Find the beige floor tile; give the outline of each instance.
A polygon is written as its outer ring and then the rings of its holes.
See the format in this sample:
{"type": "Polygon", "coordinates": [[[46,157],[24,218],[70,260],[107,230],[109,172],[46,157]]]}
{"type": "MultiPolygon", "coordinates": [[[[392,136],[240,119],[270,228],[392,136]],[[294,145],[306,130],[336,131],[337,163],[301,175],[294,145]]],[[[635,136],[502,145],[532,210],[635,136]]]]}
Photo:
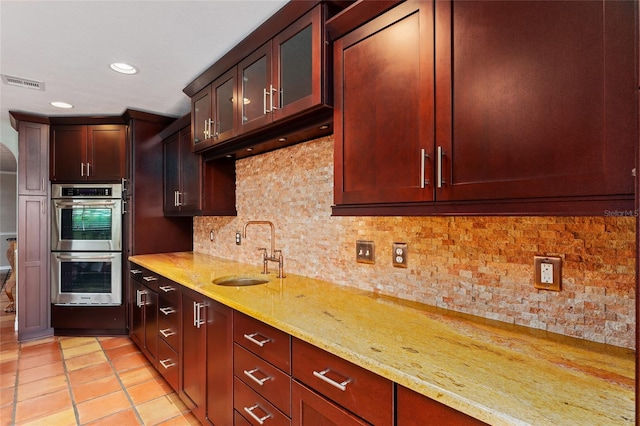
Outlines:
{"type": "Polygon", "coordinates": [[[148,361],[142,353],[138,352],[116,358],[112,360],[112,363],[117,372],[125,371],[131,369],[140,367],[148,364],[148,361]]]}
{"type": "Polygon", "coordinates": [[[59,339],[61,348],[66,349],[78,346],[82,346],[88,344],[97,342],[97,338],[93,337],[60,337],[59,339]]]}
{"type": "Polygon", "coordinates": [[[179,415],[171,419],[164,421],[158,424],[158,426],[197,426],[201,425],[197,418],[190,412],[179,415]]]}
{"type": "MultiPolygon", "coordinates": [[[[19,386],[23,385],[23,384],[44,379],[44,378],[51,377],[64,374],[64,367],[61,361],[57,363],[53,363],[23,370],[19,370],[18,376],[18,380],[19,386]]],[[[19,365],[20,368],[20,362],[19,365]]]]}
{"type": "Polygon", "coordinates": [[[126,388],[134,385],[140,383],[150,380],[156,377],[159,377],[160,373],[154,368],[150,364],[146,364],[146,365],[118,373],[120,379],[126,388]]]}
{"type": "Polygon", "coordinates": [[[141,422],[136,414],[133,409],[128,409],[99,419],[89,423],[85,426],[111,426],[115,425],[122,426],[126,426],[141,425],[141,422]]]}
{"type": "Polygon", "coordinates": [[[72,391],[74,398],[76,404],[98,397],[103,396],[122,389],[122,386],[115,375],[111,375],[106,377],[91,381],[72,387],[72,391]]]}
{"type": "Polygon", "coordinates": [[[72,407],[67,409],[50,415],[46,415],[37,419],[23,422],[21,423],[17,423],[16,426],[73,426],[77,425],[75,413],[72,407]]]}
{"type": "Polygon", "coordinates": [[[99,337],[98,340],[102,347],[106,350],[111,349],[122,346],[131,345],[135,346],[129,337],[124,336],[120,337],[113,336],[109,337],[99,337]]]}
{"type": "Polygon", "coordinates": [[[59,391],[24,401],[16,403],[16,423],[40,419],[65,410],[72,406],[72,403],[68,388],[59,391]]]}
{"type": "Polygon", "coordinates": [[[152,424],[154,425],[176,417],[181,414],[188,411],[186,407],[179,399],[175,393],[173,393],[168,395],[157,398],[137,406],[136,407],[145,424],[152,424]]]}
{"type": "Polygon", "coordinates": [[[161,377],[157,377],[150,380],[127,388],[126,390],[134,404],[135,405],[140,405],[143,403],[167,394],[173,392],[171,386],[161,377]]]}
{"type": "Polygon", "coordinates": [[[69,381],[72,387],[94,380],[109,376],[115,374],[110,362],[104,361],[99,363],[83,368],[68,372],[69,381]]]}
{"type": "Polygon", "coordinates": [[[45,378],[35,381],[23,384],[18,387],[17,397],[17,401],[23,401],[65,389],[68,389],[68,384],[66,375],[59,375],[45,378]]]}
{"type": "Polygon", "coordinates": [[[62,349],[63,355],[65,359],[70,359],[76,357],[86,355],[95,352],[101,352],[102,348],[98,342],[94,340],[94,341],[88,343],[83,345],[67,347],[62,349]]]}
{"type": "Polygon", "coordinates": [[[80,356],[68,359],[65,359],[65,364],[68,371],[73,371],[77,370],[94,365],[107,361],[105,354],[101,351],[97,352],[93,352],[80,356]]]}
{"type": "Polygon", "coordinates": [[[0,389],[0,406],[5,406],[14,402],[15,394],[15,387],[8,387],[0,389]]]}
{"type": "Polygon", "coordinates": [[[76,406],[81,424],[85,424],[130,408],[131,405],[123,390],[120,390],[115,392],[77,404],[76,406]]]}

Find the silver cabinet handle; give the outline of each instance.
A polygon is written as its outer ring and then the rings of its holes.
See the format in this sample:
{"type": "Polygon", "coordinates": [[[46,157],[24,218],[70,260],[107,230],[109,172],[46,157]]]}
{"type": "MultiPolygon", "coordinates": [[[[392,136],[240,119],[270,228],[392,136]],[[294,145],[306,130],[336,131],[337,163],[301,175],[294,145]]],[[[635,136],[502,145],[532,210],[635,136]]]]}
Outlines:
{"type": "Polygon", "coordinates": [[[159,289],[165,292],[165,293],[169,293],[169,292],[177,290],[176,289],[176,288],[172,286],[159,286],[159,289]]]}
{"type": "Polygon", "coordinates": [[[136,307],[141,307],[141,292],[140,290],[136,290],[136,307]]]}
{"type": "Polygon", "coordinates": [[[267,337],[264,338],[264,340],[258,340],[254,338],[259,335],[258,331],[254,333],[250,334],[244,334],[244,338],[257,345],[263,348],[265,344],[271,341],[271,339],[267,337]]]}
{"type": "Polygon", "coordinates": [[[175,366],[176,365],[171,359],[168,359],[164,360],[160,360],[159,363],[166,369],[168,369],[175,366]]]}
{"type": "Polygon", "coordinates": [[[132,269],[131,268],[130,273],[135,275],[143,273],[142,272],[142,270],[136,269],[132,269]]]}
{"type": "Polygon", "coordinates": [[[202,319],[201,313],[201,309],[206,305],[203,303],[199,303],[194,301],[193,303],[194,315],[194,327],[199,328],[206,322],[202,319]]]}
{"type": "Polygon", "coordinates": [[[157,277],[153,276],[144,276],[143,279],[148,282],[155,281],[159,280],[158,279],[157,277]]]}
{"type": "Polygon", "coordinates": [[[263,112],[265,116],[267,114],[271,111],[267,110],[267,103],[266,98],[268,93],[266,88],[264,88],[263,91],[263,112]]]}
{"type": "Polygon", "coordinates": [[[270,94],[269,92],[270,100],[270,112],[272,112],[278,108],[274,106],[273,98],[273,94],[274,90],[276,93],[278,92],[276,88],[273,87],[273,85],[270,85],[270,94]]]}
{"type": "Polygon", "coordinates": [[[437,188],[442,188],[444,183],[442,175],[442,161],[444,153],[442,146],[438,146],[437,149],[437,167],[436,184],[437,188]]]}
{"type": "Polygon", "coordinates": [[[87,176],[88,178],[91,174],[90,173],[90,163],[88,162],[86,163],[87,167],[87,176]]]}
{"type": "Polygon", "coordinates": [[[244,411],[248,414],[261,425],[264,424],[265,421],[272,416],[272,415],[265,410],[263,409],[267,414],[263,417],[259,417],[255,414],[252,412],[257,408],[262,408],[257,404],[251,407],[244,407],[244,411]]]}
{"type": "Polygon", "coordinates": [[[81,177],[84,177],[84,163],[81,163],[81,177]]]}
{"type": "Polygon", "coordinates": [[[159,331],[162,335],[164,338],[169,337],[176,334],[176,333],[173,329],[169,328],[165,329],[160,329],[159,331]]]}
{"type": "Polygon", "coordinates": [[[341,390],[342,391],[346,391],[346,385],[351,382],[351,378],[339,383],[333,380],[326,376],[326,372],[327,374],[330,370],[331,369],[326,369],[320,372],[314,371],[313,372],[314,376],[319,378],[329,384],[341,390]]]}
{"type": "Polygon", "coordinates": [[[425,148],[421,149],[421,158],[420,179],[420,185],[421,189],[424,189],[426,185],[429,185],[429,179],[425,179],[426,159],[429,158],[429,154],[427,154],[425,148]]]}
{"type": "Polygon", "coordinates": [[[243,370],[243,373],[252,380],[256,383],[261,386],[263,386],[265,382],[273,378],[267,375],[264,378],[260,379],[255,376],[254,377],[254,373],[260,371],[258,370],[260,369],[256,368],[252,370],[243,370]]]}
{"type": "Polygon", "coordinates": [[[169,315],[178,311],[172,307],[162,307],[164,308],[159,308],[159,309],[163,314],[168,316],[169,315]]]}

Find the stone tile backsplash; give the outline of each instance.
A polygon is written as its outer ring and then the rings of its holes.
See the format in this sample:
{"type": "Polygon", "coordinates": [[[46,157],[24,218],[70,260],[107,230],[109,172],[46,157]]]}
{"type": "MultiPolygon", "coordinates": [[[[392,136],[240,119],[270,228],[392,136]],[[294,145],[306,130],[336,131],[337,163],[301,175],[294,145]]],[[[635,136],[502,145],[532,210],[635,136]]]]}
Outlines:
{"type": "Polygon", "coordinates": [[[267,226],[250,226],[240,247],[235,244],[235,235],[247,220],[271,220],[276,228],[276,248],[284,251],[285,271],[488,318],[627,348],[635,348],[635,218],[625,217],[332,217],[333,189],[333,136],[320,139],[237,161],[237,217],[197,217],[194,221],[194,251],[248,263],[260,264],[259,247],[269,247],[269,234],[267,226]],[[563,288],[561,292],[540,291],[533,288],[533,257],[538,254],[562,256],[563,288]],[[355,263],[355,243],[357,239],[374,240],[376,260],[374,265],[355,263]],[[391,261],[392,242],[406,242],[408,246],[408,269],[394,268],[391,261]],[[214,242],[208,237],[214,230],[214,242]]]}

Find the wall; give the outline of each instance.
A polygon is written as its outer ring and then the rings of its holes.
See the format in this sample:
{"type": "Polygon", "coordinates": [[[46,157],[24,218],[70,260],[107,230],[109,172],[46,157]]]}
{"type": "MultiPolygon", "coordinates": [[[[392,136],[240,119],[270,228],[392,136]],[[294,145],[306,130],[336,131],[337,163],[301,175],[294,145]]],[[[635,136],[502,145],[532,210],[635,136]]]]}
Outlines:
{"type": "Polygon", "coordinates": [[[285,272],[294,273],[507,322],[627,348],[635,348],[635,218],[625,217],[332,217],[333,189],[333,138],[328,137],[237,161],[237,217],[199,217],[194,220],[194,250],[233,260],[260,265],[260,255],[256,247],[269,247],[268,227],[250,226],[241,246],[235,245],[235,234],[247,220],[271,220],[276,226],[276,247],[284,250],[285,272]],[[563,257],[563,292],[540,291],[533,288],[533,257],[538,254],[557,255],[563,257]],[[355,243],[357,239],[374,240],[377,261],[374,265],[355,263],[355,243]],[[391,264],[391,247],[393,242],[407,242],[409,252],[407,269],[393,268],[391,264]],[[214,230],[214,242],[209,240],[210,230],[214,230]]]}

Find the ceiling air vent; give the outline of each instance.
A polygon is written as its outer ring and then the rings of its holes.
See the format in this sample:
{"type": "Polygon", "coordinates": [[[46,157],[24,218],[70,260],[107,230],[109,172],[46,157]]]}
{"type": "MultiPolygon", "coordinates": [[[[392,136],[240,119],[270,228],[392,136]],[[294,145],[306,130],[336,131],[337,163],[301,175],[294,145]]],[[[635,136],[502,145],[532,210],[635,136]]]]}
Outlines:
{"type": "Polygon", "coordinates": [[[4,83],[8,85],[44,91],[44,82],[18,77],[6,75],[2,74],[1,76],[4,83]]]}

